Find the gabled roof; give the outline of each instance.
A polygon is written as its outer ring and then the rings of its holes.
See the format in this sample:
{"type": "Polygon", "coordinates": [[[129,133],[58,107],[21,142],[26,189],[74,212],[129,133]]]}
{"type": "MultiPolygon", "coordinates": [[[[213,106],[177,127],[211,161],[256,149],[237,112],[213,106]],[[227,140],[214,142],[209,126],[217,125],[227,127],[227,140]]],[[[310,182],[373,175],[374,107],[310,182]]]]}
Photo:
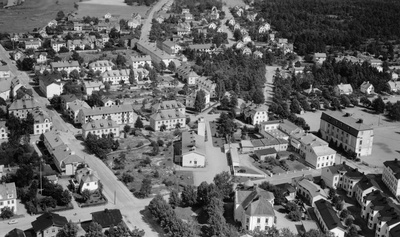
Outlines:
{"type": "Polygon", "coordinates": [[[100,120],[96,120],[86,123],[83,126],[82,124],[82,129],[87,131],[101,129],[115,128],[120,126],[114,121],[109,119],[102,119],[100,120]]]}
{"type": "Polygon", "coordinates": [[[361,90],[365,90],[372,86],[372,87],[374,86],[370,83],[368,82],[370,81],[365,81],[361,84],[360,88],[361,90]]]}
{"type": "Polygon", "coordinates": [[[341,84],[343,83],[337,85],[337,86],[340,92],[345,93],[352,93],[353,91],[353,89],[351,85],[349,84],[341,84]]]}
{"type": "Polygon", "coordinates": [[[67,95],[62,95],[60,96],[62,101],[64,101],[66,103],[71,102],[77,100],[77,98],[75,94],[65,94],[67,95]]]}
{"type": "Polygon", "coordinates": [[[103,229],[104,228],[107,228],[111,226],[111,225],[116,226],[120,223],[122,222],[122,215],[119,209],[105,209],[104,211],[100,211],[91,213],[92,217],[92,221],[97,223],[101,225],[103,229]]]}
{"type": "Polygon", "coordinates": [[[59,164],[63,164],[62,163],[66,164],[79,163],[83,163],[84,161],[82,158],[75,154],[75,152],[71,150],[71,149],[68,145],[64,144],[57,147],[56,148],[53,152],[53,155],[59,164]]]}
{"type": "Polygon", "coordinates": [[[40,106],[36,104],[35,100],[31,99],[25,100],[27,99],[19,99],[21,100],[15,100],[11,105],[10,104],[9,111],[12,110],[30,109],[32,109],[40,106]]]}
{"type": "Polygon", "coordinates": [[[115,105],[117,106],[107,107],[100,107],[86,108],[82,108],[81,110],[85,117],[86,116],[92,116],[106,114],[111,114],[123,112],[133,112],[133,110],[132,106],[128,105],[115,105]]]}
{"type": "Polygon", "coordinates": [[[131,56],[131,60],[134,62],[149,61],[151,61],[151,59],[150,55],[146,55],[142,56],[131,56]]]}
{"type": "Polygon", "coordinates": [[[36,233],[47,229],[52,226],[62,227],[68,223],[68,221],[66,218],[55,213],[46,212],[37,218],[36,219],[36,220],[32,222],[32,226],[34,230],[36,233]]]}
{"type": "Polygon", "coordinates": [[[255,153],[258,157],[259,156],[266,155],[277,154],[277,152],[275,148],[268,148],[266,149],[256,150],[255,153]]]}
{"type": "Polygon", "coordinates": [[[104,78],[115,77],[128,76],[130,75],[130,71],[127,69],[123,69],[119,70],[114,70],[106,71],[100,75],[104,78]]]}
{"type": "Polygon", "coordinates": [[[192,131],[188,132],[183,132],[182,135],[182,155],[188,154],[192,152],[197,153],[204,156],[206,155],[205,146],[205,137],[201,136],[192,131]]]}
{"type": "Polygon", "coordinates": [[[400,161],[397,159],[389,161],[387,161],[383,162],[384,166],[389,168],[393,171],[394,175],[397,179],[400,179],[400,161]]]}
{"type": "Polygon", "coordinates": [[[52,62],[51,64],[52,68],[70,67],[79,67],[79,65],[78,61],[62,61],[58,62],[52,62]]]}
{"type": "Polygon", "coordinates": [[[340,220],[333,209],[331,204],[328,201],[321,199],[315,202],[315,208],[317,209],[321,216],[328,230],[331,230],[336,228],[340,228],[344,230],[344,228],[340,220]]]}
{"type": "Polygon", "coordinates": [[[86,168],[79,169],[76,173],[76,178],[79,183],[85,183],[96,182],[100,180],[97,174],[97,172],[89,168],[85,167],[86,168]]]}
{"type": "Polygon", "coordinates": [[[98,67],[111,67],[115,65],[114,63],[107,60],[99,60],[94,62],[93,62],[89,64],[89,68],[98,67]]]}
{"type": "Polygon", "coordinates": [[[10,183],[4,183],[0,184],[0,201],[12,199],[16,199],[17,197],[16,187],[14,182],[10,183]],[[9,195],[11,196],[13,197],[9,197],[9,195]]]}
{"type": "Polygon", "coordinates": [[[153,105],[152,108],[152,109],[156,111],[161,110],[161,111],[166,110],[175,110],[177,108],[184,108],[184,106],[181,102],[174,100],[170,100],[168,101],[162,101],[153,105]]]}
{"type": "Polygon", "coordinates": [[[32,111],[33,119],[34,117],[34,122],[35,124],[40,123],[44,123],[44,122],[46,119],[51,122],[52,120],[52,119],[46,111],[41,109],[35,109],[32,111]]]}
{"type": "Polygon", "coordinates": [[[251,216],[275,216],[274,210],[272,204],[268,201],[262,198],[259,198],[259,199],[251,203],[245,210],[245,214],[251,216]]]}
{"type": "Polygon", "coordinates": [[[394,81],[388,81],[388,84],[391,90],[400,90],[400,82],[394,81]]]}
{"type": "Polygon", "coordinates": [[[372,187],[375,187],[376,189],[380,189],[379,184],[376,182],[374,177],[371,177],[367,175],[366,175],[358,182],[357,182],[356,186],[357,186],[363,191],[364,191],[372,187]]]}
{"type": "Polygon", "coordinates": [[[303,179],[297,183],[299,184],[297,185],[301,186],[309,192],[312,198],[317,197],[319,195],[323,195],[325,194],[321,193],[321,188],[317,185],[311,181],[307,179],[303,179]]]}
{"type": "Polygon", "coordinates": [[[326,58],[327,57],[326,53],[314,53],[314,56],[318,58],[326,58]]]}
{"type": "Polygon", "coordinates": [[[163,110],[159,112],[157,112],[155,113],[150,116],[150,118],[156,121],[166,120],[182,118],[185,118],[185,114],[184,116],[181,112],[173,110],[163,110]]]}
{"type": "Polygon", "coordinates": [[[9,232],[6,236],[9,237],[24,237],[26,236],[24,232],[25,231],[19,230],[21,229],[14,228],[13,230],[9,232]]]}
{"type": "Polygon", "coordinates": [[[98,81],[84,81],[84,84],[86,88],[94,88],[99,87],[99,88],[104,86],[104,84],[102,82],[98,81]]]}

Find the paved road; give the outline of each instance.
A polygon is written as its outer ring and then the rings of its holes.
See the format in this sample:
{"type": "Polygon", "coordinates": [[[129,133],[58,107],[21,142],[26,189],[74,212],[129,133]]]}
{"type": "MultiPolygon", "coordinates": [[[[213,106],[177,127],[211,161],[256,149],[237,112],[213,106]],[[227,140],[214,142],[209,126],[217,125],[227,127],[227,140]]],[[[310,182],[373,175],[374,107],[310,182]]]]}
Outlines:
{"type": "Polygon", "coordinates": [[[275,74],[277,68],[280,68],[277,66],[266,66],[266,75],[265,73],[266,81],[264,91],[265,100],[268,106],[272,101],[273,95],[273,77],[275,74]]]}
{"type": "Polygon", "coordinates": [[[234,40],[233,33],[226,25],[226,21],[232,18],[233,18],[233,16],[229,10],[227,6],[222,6],[222,9],[225,13],[225,18],[222,22],[222,23],[221,27],[224,33],[225,31],[228,35],[228,45],[226,46],[232,47],[235,42],[234,40]]]}
{"type": "Polygon", "coordinates": [[[150,31],[151,27],[152,20],[155,12],[159,11],[162,7],[164,5],[168,2],[173,1],[171,0],[161,0],[155,4],[150,11],[148,16],[143,23],[143,25],[141,29],[141,35],[140,40],[148,41],[150,31]]]}

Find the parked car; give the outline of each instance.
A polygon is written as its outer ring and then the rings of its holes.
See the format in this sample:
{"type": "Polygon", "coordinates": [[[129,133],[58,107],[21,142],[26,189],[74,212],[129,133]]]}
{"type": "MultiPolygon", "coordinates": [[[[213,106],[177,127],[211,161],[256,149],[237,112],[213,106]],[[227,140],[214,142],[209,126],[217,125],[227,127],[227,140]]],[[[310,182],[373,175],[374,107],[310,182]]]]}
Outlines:
{"type": "Polygon", "coordinates": [[[14,220],[10,220],[8,223],[9,225],[13,224],[17,224],[18,222],[18,220],[16,219],[12,219],[14,220]]]}

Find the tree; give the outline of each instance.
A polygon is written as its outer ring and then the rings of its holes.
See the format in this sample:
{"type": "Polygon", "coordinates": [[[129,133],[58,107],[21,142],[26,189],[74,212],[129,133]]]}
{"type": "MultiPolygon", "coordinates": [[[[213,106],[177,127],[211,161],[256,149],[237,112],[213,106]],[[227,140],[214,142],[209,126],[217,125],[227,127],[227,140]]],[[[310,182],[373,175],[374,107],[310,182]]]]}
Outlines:
{"type": "Polygon", "coordinates": [[[135,73],[132,68],[131,70],[130,68],[129,79],[130,84],[134,84],[136,81],[135,77],[135,73]]]}
{"type": "Polygon", "coordinates": [[[163,123],[160,127],[160,131],[162,132],[166,130],[166,125],[164,124],[163,123]]]}
{"type": "Polygon", "coordinates": [[[344,205],[342,201],[341,201],[337,203],[336,202],[335,208],[339,211],[341,211],[342,210],[344,205]]]}
{"type": "Polygon", "coordinates": [[[125,66],[125,65],[127,61],[125,57],[123,55],[119,54],[118,53],[116,60],[116,65],[120,67],[121,66],[125,66]]]}
{"type": "Polygon", "coordinates": [[[75,61],[79,61],[78,62],[80,66],[84,61],[84,58],[80,56],[78,52],[74,51],[73,52],[71,56],[71,59],[75,61]]]}
{"type": "Polygon", "coordinates": [[[329,193],[328,196],[329,194],[328,198],[331,199],[336,196],[336,190],[335,189],[330,187],[329,189],[329,193]]]}
{"type": "Polygon", "coordinates": [[[125,134],[127,134],[131,131],[131,127],[127,124],[126,124],[123,129],[124,129],[125,134]]]}
{"type": "Polygon", "coordinates": [[[110,87],[110,83],[107,81],[105,82],[104,83],[104,88],[107,90],[105,91],[109,91],[111,86],[110,87]]]}
{"type": "Polygon", "coordinates": [[[262,90],[260,89],[256,89],[252,96],[252,99],[255,104],[263,104],[265,101],[265,97],[262,90]]]}
{"type": "Polygon", "coordinates": [[[180,206],[181,202],[181,199],[180,199],[178,191],[174,189],[174,190],[171,191],[169,199],[169,204],[170,204],[172,208],[174,208],[178,206],[180,206]]]}
{"type": "Polygon", "coordinates": [[[347,209],[343,209],[340,214],[340,218],[345,219],[350,215],[349,211],[347,209]]]}
{"type": "Polygon", "coordinates": [[[230,102],[228,97],[227,96],[223,96],[221,100],[220,99],[220,103],[221,109],[226,109],[230,106],[230,102]]]}
{"type": "Polygon", "coordinates": [[[59,11],[56,16],[56,21],[59,21],[65,18],[65,15],[63,11],[59,11]]]}
{"type": "Polygon", "coordinates": [[[329,237],[332,235],[322,233],[321,231],[314,229],[312,229],[310,230],[304,234],[304,237],[329,237]]]}
{"type": "Polygon", "coordinates": [[[385,110],[385,104],[382,98],[383,97],[378,96],[378,98],[374,99],[372,102],[372,108],[378,113],[383,113],[385,110]]]}
{"type": "Polygon", "coordinates": [[[299,102],[297,99],[293,99],[291,103],[289,108],[290,108],[291,113],[299,114],[301,111],[302,110],[299,102]]]}
{"type": "Polygon", "coordinates": [[[322,178],[320,181],[320,186],[323,190],[324,189],[326,188],[326,184],[324,180],[322,178]]]}
{"type": "Polygon", "coordinates": [[[187,206],[186,207],[195,205],[197,200],[197,193],[195,187],[190,185],[188,185],[184,187],[182,192],[181,195],[181,202],[183,206],[187,206]]]}
{"type": "Polygon", "coordinates": [[[142,180],[142,184],[139,192],[138,193],[138,197],[144,198],[149,196],[151,192],[152,186],[151,179],[147,178],[146,178],[142,180]]]}
{"type": "Polygon", "coordinates": [[[72,199],[72,195],[71,194],[68,190],[64,190],[61,195],[60,199],[61,203],[59,204],[66,205],[70,203],[72,199]]]}
{"type": "Polygon", "coordinates": [[[355,225],[351,225],[348,231],[347,236],[348,237],[357,237],[359,236],[357,228],[355,225]]]}
{"type": "Polygon", "coordinates": [[[88,189],[84,189],[81,193],[81,195],[83,202],[85,202],[89,200],[91,195],[91,193],[88,189]]]}
{"type": "Polygon", "coordinates": [[[74,69],[76,70],[71,71],[69,75],[69,77],[75,80],[78,80],[80,77],[78,70],[74,69]]]}
{"type": "Polygon", "coordinates": [[[351,226],[352,225],[354,221],[352,217],[350,216],[348,216],[345,220],[345,225],[347,226],[351,226]]]}
{"type": "Polygon", "coordinates": [[[223,216],[224,209],[223,208],[223,202],[219,199],[215,197],[211,199],[206,208],[206,211],[208,215],[208,219],[207,221],[210,226],[210,227],[208,231],[208,236],[224,236],[224,229],[226,225],[225,219],[223,216]]]}
{"type": "Polygon", "coordinates": [[[134,177],[130,174],[126,172],[125,171],[122,175],[121,179],[123,183],[127,184],[132,182],[134,181],[134,177]]]}
{"type": "Polygon", "coordinates": [[[168,70],[172,71],[170,72],[175,72],[176,70],[176,66],[174,62],[172,61],[170,61],[168,65],[168,70]]]}
{"type": "Polygon", "coordinates": [[[154,69],[150,69],[148,76],[150,80],[151,81],[153,82],[157,80],[157,71],[153,68],[154,69]]]}
{"type": "Polygon", "coordinates": [[[197,91],[195,100],[194,107],[196,111],[200,112],[205,108],[206,104],[206,96],[205,92],[201,89],[198,91],[197,91]]]}
{"type": "Polygon", "coordinates": [[[340,96],[340,103],[346,107],[348,107],[351,103],[351,102],[348,96],[344,94],[340,96]]]}
{"type": "Polygon", "coordinates": [[[6,206],[1,209],[0,217],[3,219],[7,219],[11,218],[14,214],[10,207],[6,206]]]}
{"type": "Polygon", "coordinates": [[[138,116],[136,121],[135,122],[134,126],[135,128],[139,128],[139,129],[144,127],[143,123],[139,116],[138,116]]]}
{"type": "Polygon", "coordinates": [[[397,101],[397,102],[393,104],[389,109],[388,107],[388,114],[391,119],[398,121],[400,120],[400,101],[397,101]]]}
{"type": "Polygon", "coordinates": [[[163,73],[166,69],[167,67],[164,61],[161,61],[159,65],[160,70],[162,74],[163,74],[163,73]]]}
{"type": "Polygon", "coordinates": [[[307,100],[304,99],[300,101],[301,105],[302,108],[306,111],[310,111],[311,109],[311,107],[307,100]]]}
{"type": "Polygon", "coordinates": [[[295,222],[300,221],[301,219],[302,212],[301,214],[300,210],[295,210],[290,212],[289,211],[288,218],[291,220],[295,222]]]}
{"type": "Polygon", "coordinates": [[[234,95],[231,95],[230,99],[229,104],[230,107],[235,108],[238,104],[238,96],[237,98],[236,94],[232,94],[234,95]]]}
{"type": "Polygon", "coordinates": [[[286,208],[289,212],[298,210],[299,209],[298,205],[293,202],[289,202],[286,204],[286,208]]]}
{"type": "Polygon", "coordinates": [[[79,228],[78,228],[77,224],[74,223],[70,221],[60,229],[59,230],[56,236],[59,237],[76,237],[78,233],[79,228]]]}
{"type": "Polygon", "coordinates": [[[102,230],[102,226],[96,222],[94,222],[92,221],[89,225],[88,230],[86,232],[85,237],[106,237],[102,230]]]}
{"type": "Polygon", "coordinates": [[[25,71],[29,71],[33,69],[33,65],[35,64],[35,60],[33,58],[27,57],[23,59],[22,62],[18,61],[17,64],[17,65],[20,69],[21,70],[25,71]]]}
{"type": "Polygon", "coordinates": [[[214,177],[214,183],[217,187],[223,198],[227,198],[233,191],[233,185],[231,177],[229,173],[230,172],[224,171],[214,177]]]}

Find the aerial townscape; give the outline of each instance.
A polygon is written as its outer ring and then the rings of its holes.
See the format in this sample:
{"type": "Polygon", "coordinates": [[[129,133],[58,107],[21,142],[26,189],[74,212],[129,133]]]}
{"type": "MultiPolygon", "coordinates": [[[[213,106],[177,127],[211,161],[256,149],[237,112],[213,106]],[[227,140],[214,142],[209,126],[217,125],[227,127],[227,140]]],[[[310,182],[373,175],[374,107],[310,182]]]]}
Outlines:
{"type": "Polygon", "coordinates": [[[400,20],[400,0],[90,0],[74,2],[66,0],[0,0],[0,237],[197,237],[400,237],[400,20]]]}

